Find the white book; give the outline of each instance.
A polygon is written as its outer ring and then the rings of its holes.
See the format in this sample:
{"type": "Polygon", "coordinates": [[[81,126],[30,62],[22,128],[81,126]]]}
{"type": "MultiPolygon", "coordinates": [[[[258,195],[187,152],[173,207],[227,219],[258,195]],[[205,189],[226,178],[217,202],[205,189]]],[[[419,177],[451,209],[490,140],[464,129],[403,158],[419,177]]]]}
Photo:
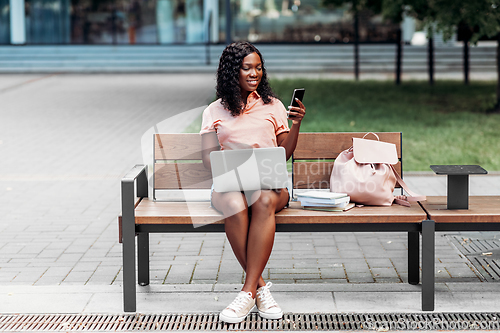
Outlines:
{"type": "Polygon", "coordinates": [[[350,199],[349,195],[341,198],[333,199],[322,199],[307,197],[299,197],[298,200],[302,203],[303,207],[305,204],[303,203],[307,202],[309,206],[310,205],[319,204],[334,205],[344,203],[349,203],[350,199]]]}
{"type": "Polygon", "coordinates": [[[328,199],[332,200],[349,196],[345,193],[338,193],[326,191],[308,191],[306,192],[298,193],[296,194],[298,198],[303,197],[313,198],[318,199],[328,199]]]}
{"type": "Polygon", "coordinates": [[[355,205],[354,203],[350,203],[343,207],[321,207],[315,206],[303,207],[303,209],[308,210],[320,211],[333,212],[343,212],[348,210],[354,207],[355,205]]]}
{"type": "Polygon", "coordinates": [[[335,203],[337,204],[329,203],[324,203],[312,202],[305,200],[307,201],[300,201],[302,207],[337,207],[342,208],[348,205],[349,204],[349,200],[344,200],[343,202],[335,203]]]}

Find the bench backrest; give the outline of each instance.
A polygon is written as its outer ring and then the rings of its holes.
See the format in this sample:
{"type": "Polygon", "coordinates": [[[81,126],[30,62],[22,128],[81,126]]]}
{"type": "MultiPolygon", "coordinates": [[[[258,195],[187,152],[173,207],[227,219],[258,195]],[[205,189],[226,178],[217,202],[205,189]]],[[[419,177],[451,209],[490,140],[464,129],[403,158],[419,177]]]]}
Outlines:
{"type": "Polygon", "coordinates": [[[212,183],[212,179],[210,170],[206,169],[202,163],[201,144],[201,134],[193,133],[181,134],[154,134],[154,190],[182,189],[203,189],[210,188],[212,183]]]}
{"type": "MultiPolygon", "coordinates": [[[[154,134],[154,189],[205,189],[210,188],[212,183],[211,172],[205,168],[202,162],[201,147],[201,136],[197,133],[185,133],[181,134],[154,134]]],[[[300,133],[296,149],[292,158],[292,182],[294,188],[309,188],[313,189],[328,188],[334,159],[344,150],[352,146],[352,137],[362,137],[367,133],[325,133],[300,133]]],[[[382,141],[396,144],[399,161],[395,168],[402,177],[402,134],[398,132],[376,133],[382,141]]]]}

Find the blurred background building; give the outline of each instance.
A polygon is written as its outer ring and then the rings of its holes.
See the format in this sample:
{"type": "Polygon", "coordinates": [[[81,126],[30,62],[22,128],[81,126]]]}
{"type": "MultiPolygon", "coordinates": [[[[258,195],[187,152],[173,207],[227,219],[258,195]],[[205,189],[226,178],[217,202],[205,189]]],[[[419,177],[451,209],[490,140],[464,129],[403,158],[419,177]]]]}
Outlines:
{"type": "MultiPolygon", "coordinates": [[[[79,44],[88,45],[97,44],[106,45],[129,44],[193,44],[206,42],[209,38],[212,43],[224,43],[226,39],[226,0],[0,0],[0,44],[54,45],[79,44]]],[[[323,6],[320,0],[231,0],[232,32],[232,40],[245,40],[262,43],[348,43],[353,41],[354,28],[352,14],[346,9],[334,9],[323,6]]],[[[359,42],[395,42],[399,25],[385,23],[380,17],[365,11],[360,14],[359,42]]],[[[414,23],[409,19],[402,24],[411,28],[403,34],[407,41],[411,41],[415,27],[414,23]]]]}
{"type": "Polygon", "coordinates": [[[354,73],[357,80],[361,74],[375,73],[399,78],[400,73],[425,76],[434,71],[440,75],[459,77],[470,71],[476,78],[495,79],[496,67],[496,38],[491,38],[479,47],[465,48],[464,34],[459,25],[452,39],[444,42],[441,33],[433,33],[433,43],[429,44],[423,23],[411,17],[403,17],[401,24],[392,23],[366,9],[361,9],[357,14],[358,29],[355,28],[355,18],[349,4],[336,8],[324,5],[324,0],[0,0],[0,73],[58,72],[159,72],[214,71],[222,50],[228,41],[247,40],[257,44],[266,55],[266,64],[272,72],[323,73],[354,73]],[[358,30],[358,44],[354,36],[358,30]]]}

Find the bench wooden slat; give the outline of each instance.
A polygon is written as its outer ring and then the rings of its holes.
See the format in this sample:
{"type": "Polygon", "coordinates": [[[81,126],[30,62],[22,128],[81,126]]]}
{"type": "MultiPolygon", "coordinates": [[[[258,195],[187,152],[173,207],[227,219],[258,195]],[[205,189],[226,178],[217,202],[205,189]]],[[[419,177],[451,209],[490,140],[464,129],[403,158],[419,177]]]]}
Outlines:
{"type": "Polygon", "coordinates": [[[431,219],[438,223],[491,223],[500,223],[500,196],[469,196],[469,209],[459,209],[447,210],[447,196],[428,196],[426,201],[422,202],[422,206],[430,216],[431,219]]]}
{"type": "Polygon", "coordinates": [[[183,134],[155,134],[154,139],[154,156],[155,160],[202,160],[201,149],[201,135],[194,133],[185,133],[183,134]]]}
{"type": "Polygon", "coordinates": [[[161,163],[155,163],[154,185],[155,189],[201,189],[210,188],[212,184],[212,178],[211,171],[204,167],[203,163],[171,163],[167,164],[161,163]]]}
{"type": "Polygon", "coordinates": [[[293,181],[293,187],[299,189],[328,189],[330,186],[330,175],[333,168],[333,162],[293,162],[293,170],[294,174],[293,181]]]}
{"type": "MultiPolygon", "coordinates": [[[[294,174],[293,181],[293,187],[297,189],[330,189],[330,177],[334,162],[320,162],[293,162],[293,169],[294,174]]],[[[394,167],[401,176],[401,162],[398,162],[394,167]]],[[[396,188],[400,188],[400,184],[396,184],[396,188]]]]}
{"type": "MultiPolygon", "coordinates": [[[[410,208],[397,205],[386,207],[367,206],[359,208],[356,207],[346,212],[328,212],[304,210],[300,208],[300,203],[296,202],[291,202],[290,207],[276,214],[276,224],[299,224],[348,223],[418,223],[427,218],[426,214],[416,202],[410,208]]],[[[190,224],[223,223],[223,218],[221,214],[214,209],[210,207],[210,202],[169,202],[151,201],[144,198],[135,210],[136,224],[190,224]]]]}
{"type": "MultiPolygon", "coordinates": [[[[353,133],[346,132],[348,133],[300,133],[295,151],[294,152],[294,159],[334,159],[344,150],[352,146],[352,137],[362,137],[367,133],[351,132],[353,133]]],[[[396,144],[398,154],[398,158],[401,158],[401,132],[386,132],[380,133],[376,132],[380,139],[382,141],[396,144]]],[[[366,139],[375,139],[374,135],[369,135],[366,139]]]]}
{"type": "Polygon", "coordinates": [[[206,201],[202,202],[171,202],[153,201],[145,199],[141,203],[136,209],[135,214],[136,220],[136,224],[194,224],[223,223],[223,216],[217,211],[211,207],[210,202],[206,201]]]}
{"type": "MultiPolygon", "coordinates": [[[[353,137],[362,137],[366,132],[347,132],[343,133],[300,133],[298,142],[294,155],[294,159],[315,159],[319,158],[328,159],[335,159],[339,153],[351,146],[353,137]]],[[[194,133],[186,133],[182,134],[155,134],[155,159],[160,160],[201,160],[201,135],[194,133]]],[[[377,132],[381,141],[388,142],[396,144],[398,154],[398,158],[401,158],[401,132],[377,132]]],[[[374,139],[371,135],[366,138],[374,139]]]]}

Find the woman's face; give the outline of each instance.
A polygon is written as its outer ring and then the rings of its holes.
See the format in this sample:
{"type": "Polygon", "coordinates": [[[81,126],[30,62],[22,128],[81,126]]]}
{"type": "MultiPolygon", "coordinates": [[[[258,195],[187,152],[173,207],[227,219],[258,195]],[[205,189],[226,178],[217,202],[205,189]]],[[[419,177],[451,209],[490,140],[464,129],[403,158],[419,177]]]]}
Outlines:
{"type": "Polygon", "coordinates": [[[263,74],[262,63],[260,58],[258,54],[254,52],[248,55],[243,59],[239,74],[239,82],[242,92],[244,98],[248,97],[251,92],[255,91],[260,83],[263,74]]]}

